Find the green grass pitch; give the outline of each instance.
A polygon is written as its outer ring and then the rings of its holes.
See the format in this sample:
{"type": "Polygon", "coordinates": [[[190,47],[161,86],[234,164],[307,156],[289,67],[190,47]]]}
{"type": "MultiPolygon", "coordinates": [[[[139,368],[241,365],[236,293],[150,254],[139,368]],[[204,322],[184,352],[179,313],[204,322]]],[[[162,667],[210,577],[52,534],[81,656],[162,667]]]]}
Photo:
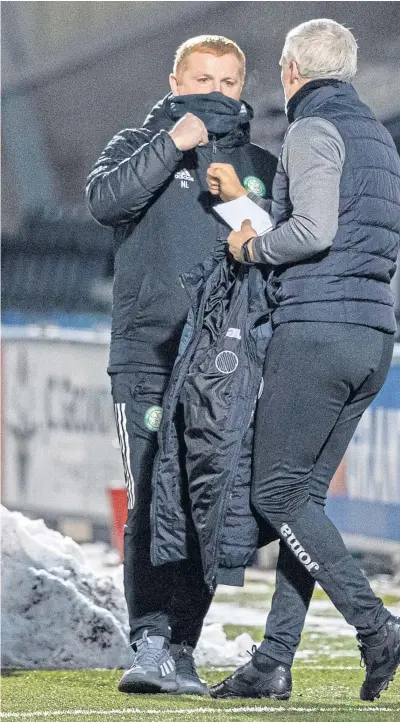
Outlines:
{"type": "MultiPolygon", "coordinates": [[[[315,651],[310,661],[300,660],[293,668],[294,687],[291,699],[285,703],[272,700],[228,700],[220,701],[190,696],[176,697],[172,695],[124,695],[115,690],[122,672],[97,670],[77,671],[5,671],[2,681],[3,702],[1,718],[19,721],[78,722],[91,722],[106,720],[118,722],[136,722],[153,719],[168,722],[183,720],[203,722],[213,716],[215,720],[242,722],[259,719],[264,721],[276,719],[282,722],[305,720],[312,722],[361,722],[368,719],[389,722],[400,722],[400,685],[397,679],[379,701],[372,703],[362,703],[357,696],[364,674],[358,663],[358,657],[350,653],[350,639],[344,643],[326,638],[322,635],[309,635],[302,644],[315,651]]],[[[209,684],[222,679],[228,672],[201,669],[201,675],[209,684]]],[[[239,630],[227,627],[228,636],[234,636],[239,630]]],[[[259,637],[261,631],[250,629],[254,637],[259,637]]]]}
{"type": "MultiPolygon", "coordinates": [[[[141,722],[145,720],[204,722],[213,717],[215,721],[239,722],[280,720],[278,722],[364,722],[370,720],[381,722],[400,722],[400,673],[380,699],[373,703],[364,703],[359,700],[359,691],[364,675],[355,638],[346,634],[325,634],[323,621],[339,616],[327,599],[323,591],[316,588],[310,610],[315,615],[322,615],[320,630],[305,629],[293,671],[293,694],[288,702],[269,700],[214,700],[192,696],[154,695],[123,695],[116,690],[121,670],[47,671],[4,670],[2,682],[2,709],[0,719],[22,722],[113,722],[141,722]]],[[[273,584],[264,580],[262,574],[252,575],[243,589],[229,590],[223,588],[217,590],[216,601],[242,606],[248,610],[261,608],[266,611],[273,591],[273,584]]],[[[247,631],[257,643],[262,640],[263,627],[225,624],[224,628],[228,641],[247,631]]],[[[223,679],[230,671],[223,670],[200,669],[200,675],[210,684],[223,679]]],[[[385,604],[400,607],[400,594],[380,594],[385,604]]]]}

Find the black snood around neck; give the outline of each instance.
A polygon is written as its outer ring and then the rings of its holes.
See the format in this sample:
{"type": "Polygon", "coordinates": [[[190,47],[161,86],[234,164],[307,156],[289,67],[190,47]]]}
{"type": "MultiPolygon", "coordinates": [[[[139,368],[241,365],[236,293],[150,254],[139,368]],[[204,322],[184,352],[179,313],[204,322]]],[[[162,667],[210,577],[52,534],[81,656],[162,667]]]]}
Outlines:
{"type": "Polygon", "coordinates": [[[171,95],[169,99],[169,114],[176,121],[190,111],[204,122],[208,132],[217,135],[225,135],[239,126],[250,122],[253,114],[251,108],[241,101],[237,101],[219,92],[215,91],[214,92],[205,94],[196,94],[176,96],[171,95]]]}

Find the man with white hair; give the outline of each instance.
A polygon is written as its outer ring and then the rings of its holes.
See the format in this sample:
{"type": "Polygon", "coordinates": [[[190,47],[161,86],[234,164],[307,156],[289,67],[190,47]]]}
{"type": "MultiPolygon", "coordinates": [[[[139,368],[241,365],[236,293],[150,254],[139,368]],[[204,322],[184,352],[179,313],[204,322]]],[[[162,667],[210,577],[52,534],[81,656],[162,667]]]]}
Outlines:
{"type": "MultiPolygon", "coordinates": [[[[323,512],[327,489],[361,417],[384,383],[391,361],[396,326],[390,282],[394,274],[400,238],[400,160],[392,139],[350,84],[356,72],[357,44],[351,32],[331,19],[305,22],[288,33],[280,62],[289,123],[274,183],[271,211],[276,225],[272,231],[259,237],[247,221],[227,239],[236,260],[269,265],[268,292],[272,313],[273,335],[267,351],[263,392],[257,410],[255,435],[252,502],[262,518],[273,525],[281,537],[277,574],[277,584],[264,640],[249,662],[211,690],[212,697],[252,697],[275,696],[288,699],[291,688],[290,669],[299,638],[290,616],[305,615],[316,580],[348,622],[355,627],[367,673],[360,694],[362,700],[371,701],[387,688],[400,662],[400,619],[392,616],[373,592],[344,544],[339,532],[323,512]],[[287,623],[286,649],[274,632],[286,615],[287,623]],[[276,695],[265,681],[274,674],[276,695]]],[[[232,181],[232,168],[214,163],[207,172],[210,191],[228,201],[247,191],[232,181]]],[[[248,195],[262,206],[261,199],[248,195]]]]}

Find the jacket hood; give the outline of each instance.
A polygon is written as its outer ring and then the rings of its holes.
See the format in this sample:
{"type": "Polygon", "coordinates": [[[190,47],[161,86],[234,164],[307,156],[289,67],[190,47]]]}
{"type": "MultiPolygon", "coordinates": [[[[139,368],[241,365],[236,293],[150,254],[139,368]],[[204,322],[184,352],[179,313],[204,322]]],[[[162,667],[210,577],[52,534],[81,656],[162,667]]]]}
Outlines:
{"type": "Polygon", "coordinates": [[[213,92],[206,94],[199,94],[176,96],[170,93],[157,103],[146,118],[143,127],[153,130],[169,129],[182,117],[189,112],[198,116],[205,124],[209,134],[213,136],[218,145],[230,147],[241,145],[250,141],[250,122],[254,115],[252,107],[244,101],[236,101],[218,92],[213,92]]]}

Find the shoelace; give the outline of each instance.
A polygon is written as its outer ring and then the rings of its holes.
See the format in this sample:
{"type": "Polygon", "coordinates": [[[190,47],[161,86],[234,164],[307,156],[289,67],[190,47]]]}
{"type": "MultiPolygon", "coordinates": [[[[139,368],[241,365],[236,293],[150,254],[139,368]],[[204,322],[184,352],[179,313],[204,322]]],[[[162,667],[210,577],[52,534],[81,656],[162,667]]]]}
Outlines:
{"type": "Polygon", "coordinates": [[[179,672],[186,674],[197,676],[197,672],[193,656],[189,651],[184,643],[182,643],[175,657],[175,662],[178,670],[179,665],[179,672]]]}
{"type": "Polygon", "coordinates": [[[359,645],[358,643],[358,648],[360,652],[360,667],[363,668],[366,666],[366,658],[365,645],[360,641],[359,645]]]}
{"type": "Polygon", "coordinates": [[[142,639],[137,644],[137,648],[135,654],[134,663],[139,664],[143,663],[152,665],[156,666],[159,660],[161,654],[163,650],[152,646],[147,637],[147,632],[145,631],[142,639]]]}
{"type": "Polygon", "coordinates": [[[251,649],[251,651],[247,650],[246,650],[250,657],[253,657],[257,650],[257,646],[255,645],[253,645],[251,649]]]}

